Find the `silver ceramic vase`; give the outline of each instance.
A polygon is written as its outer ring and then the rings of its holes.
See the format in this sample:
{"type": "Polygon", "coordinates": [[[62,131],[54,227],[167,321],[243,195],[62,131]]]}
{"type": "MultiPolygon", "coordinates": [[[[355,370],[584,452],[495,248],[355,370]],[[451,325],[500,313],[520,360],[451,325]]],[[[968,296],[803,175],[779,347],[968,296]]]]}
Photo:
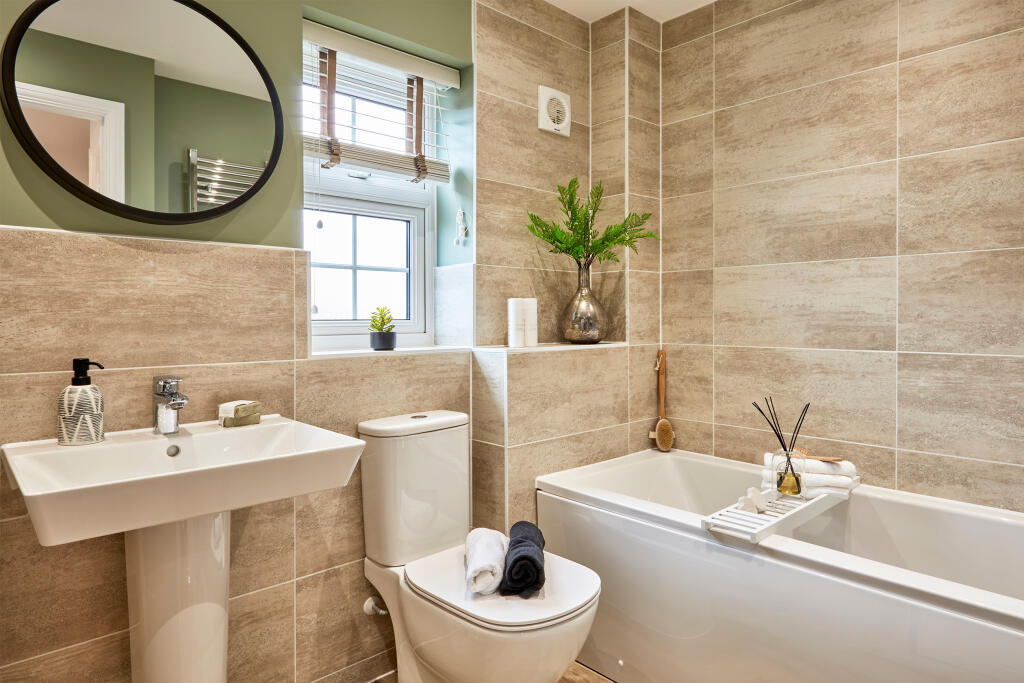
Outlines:
{"type": "Polygon", "coordinates": [[[577,290],[563,312],[561,321],[564,339],[572,343],[597,343],[607,336],[608,317],[602,305],[593,291],[591,285],[591,271],[590,266],[578,268],[578,286],[577,290]]]}

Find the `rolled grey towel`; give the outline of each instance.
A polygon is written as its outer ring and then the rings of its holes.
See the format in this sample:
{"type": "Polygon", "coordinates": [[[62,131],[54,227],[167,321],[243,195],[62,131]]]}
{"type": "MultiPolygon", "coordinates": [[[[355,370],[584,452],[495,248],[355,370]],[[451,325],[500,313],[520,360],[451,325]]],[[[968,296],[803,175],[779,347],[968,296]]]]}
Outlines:
{"type": "Polygon", "coordinates": [[[543,534],[537,526],[527,521],[518,521],[512,527],[509,534],[509,544],[505,559],[504,573],[498,591],[503,595],[519,595],[524,598],[530,598],[543,587],[545,581],[543,549],[545,545],[543,534]]]}

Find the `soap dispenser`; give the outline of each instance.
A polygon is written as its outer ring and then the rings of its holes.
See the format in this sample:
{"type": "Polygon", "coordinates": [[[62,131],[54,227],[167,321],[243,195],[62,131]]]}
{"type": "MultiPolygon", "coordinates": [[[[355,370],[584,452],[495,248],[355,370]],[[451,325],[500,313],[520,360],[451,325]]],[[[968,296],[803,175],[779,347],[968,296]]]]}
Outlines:
{"type": "Polygon", "coordinates": [[[59,398],[58,405],[58,434],[57,439],[59,445],[87,445],[104,441],[103,414],[104,406],[102,393],[98,387],[92,384],[88,367],[93,366],[103,369],[102,365],[87,358],[74,358],[73,363],[74,374],[71,384],[64,389],[59,398]]]}

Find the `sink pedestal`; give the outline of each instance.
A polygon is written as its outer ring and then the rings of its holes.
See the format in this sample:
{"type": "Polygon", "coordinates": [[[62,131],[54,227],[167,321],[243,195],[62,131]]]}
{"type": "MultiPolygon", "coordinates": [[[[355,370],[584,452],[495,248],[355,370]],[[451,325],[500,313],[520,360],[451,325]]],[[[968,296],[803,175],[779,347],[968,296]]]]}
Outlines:
{"type": "Polygon", "coordinates": [[[227,675],[228,600],[230,540],[230,512],[222,512],[125,532],[132,671],[132,680],[137,683],[224,683],[227,675]]]}

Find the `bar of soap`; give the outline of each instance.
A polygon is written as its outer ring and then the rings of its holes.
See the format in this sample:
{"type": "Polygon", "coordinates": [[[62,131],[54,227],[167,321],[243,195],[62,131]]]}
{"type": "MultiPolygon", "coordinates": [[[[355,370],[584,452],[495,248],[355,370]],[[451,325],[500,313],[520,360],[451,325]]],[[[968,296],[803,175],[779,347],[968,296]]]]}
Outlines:
{"type": "Polygon", "coordinates": [[[218,412],[218,418],[221,427],[233,427],[260,423],[260,415],[262,411],[262,407],[261,403],[257,401],[240,400],[220,404],[218,412]]]}
{"type": "Polygon", "coordinates": [[[250,425],[259,424],[261,415],[258,412],[256,413],[241,417],[225,417],[221,418],[221,426],[226,428],[250,425]]]}

